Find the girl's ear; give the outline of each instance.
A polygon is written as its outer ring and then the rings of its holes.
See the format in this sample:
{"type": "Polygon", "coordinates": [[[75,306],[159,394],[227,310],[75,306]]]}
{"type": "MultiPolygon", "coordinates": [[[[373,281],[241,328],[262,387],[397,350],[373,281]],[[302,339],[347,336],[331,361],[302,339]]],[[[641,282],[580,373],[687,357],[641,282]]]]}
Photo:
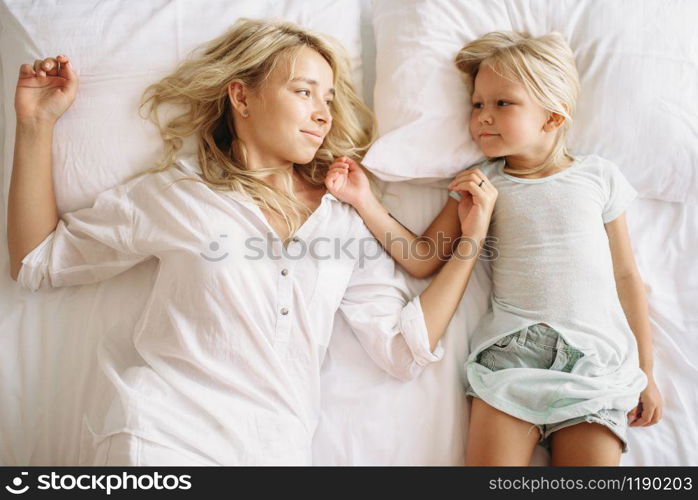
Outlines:
{"type": "Polygon", "coordinates": [[[560,113],[551,112],[543,128],[547,132],[552,132],[560,128],[564,123],[566,119],[563,115],[559,114],[560,113]]]}
{"type": "Polygon", "coordinates": [[[249,116],[247,97],[248,99],[248,90],[244,84],[238,80],[233,80],[228,86],[228,95],[232,108],[244,117],[249,116]]]}
{"type": "MultiPolygon", "coordinates": [[[[544,130],[547,132],[551,132],[556,130],[564,125],[566,118],[562,115],[555,112],[551,112],[544,126],[544,130]]],[[[566,112],[569,113],[569,108],[567,104],[561,103],[566,112]]]]}

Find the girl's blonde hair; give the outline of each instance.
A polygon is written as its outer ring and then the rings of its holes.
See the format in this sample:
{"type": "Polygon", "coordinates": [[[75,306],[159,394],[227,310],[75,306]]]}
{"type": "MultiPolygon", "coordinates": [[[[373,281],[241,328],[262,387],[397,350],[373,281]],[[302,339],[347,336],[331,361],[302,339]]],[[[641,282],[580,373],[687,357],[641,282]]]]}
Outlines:
{"type": "Polygon", "coordinates": [[[146,88],[139,109],[148,108],[145,116],[156,124],[164,142],[164,156],[157,166],[142,173],[162,171],[173,165],[186,137],[196,134],[198,157],[204,183],[216,189],[230,190],[247,194],[261,207],[280,215],[292,236],[311,211],[294,196],[292,171],[282,168],[247,169],[245,148],[235,133],[232,108],[228,94],[228,84],[236,79],[252,90],[259,90],[278,65],[287,59],[292,73],[295,57],[304,46],[315,50],[327,61],[332,70],[336,95],[331,105],[332,126],[315,156],[309,163],[293,167],[307,181],[315,186],[323,185],[328,168],[336,156],[346,155],[359,162],[375,138],[376,122],[372,111],[358,99],[351,80],[349,59],[340,43],[328,36],[318,34],[289,22],[245,19],[239,19],[225,33],[192,51],[174,72],[146,88]],[[161,124],[157,111],[163,103],[180,107],[182,111],[161,124]],[[284,189],[275,188],[262,179],[273,173],[281,177],[284,189]]]}
{"type": "Polygon", "coordinates": [[[574,116],[580,85],[573,52],[560,33],[554,32],[535,38],[524,32],[491,32],[465,45],[456,55],[455,64],[462,74],[470,93],[474,91],[474,81],[482,64],[487,65],[503,77],[522,84],[536,102],[548,111],[556,113],[566,118],[564,124],[558,131],[552,151],[541,165],[526,171],[511,171],[505,167],[506,172],[520,174],[531,174],[557,164],[569,154],[565,144],[565,138],[574,116]]]}

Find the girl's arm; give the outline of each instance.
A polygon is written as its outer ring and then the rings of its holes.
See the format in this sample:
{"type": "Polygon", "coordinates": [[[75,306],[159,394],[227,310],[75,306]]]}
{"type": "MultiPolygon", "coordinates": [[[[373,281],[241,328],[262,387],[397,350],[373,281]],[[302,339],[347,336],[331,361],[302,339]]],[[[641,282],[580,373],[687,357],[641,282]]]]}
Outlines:
{"type": "Polygon", "coordinates": [[[605,225],[613,260],[614,274],[618,295],[629,324],[636,338],[638,346],[640,367],[645,373],[649,383],[640,396],[641,407],[637,406],[630,412],[631,426],[642,426],[653,425],[661,419],[662,413],[662,400],[653,376],[653,362],[652,339],[645,288],[634,259],[632,248],[624,214],[605,225]]]}
{"type": "MultiPolygon", "coordinates": [[[[390,214],[370,190],[368,180],[360,165],[346,157],[341,157],[331,165],[325,181],[329,191],[340,200],[352,204],[364,221],[367,227],[393,259],[401,265],[408,273],[418,278],[425,278],[432,275],[441,268],[452,253],[461,234],[458,203],[450,197],[439,214],[421,236],[416,235],[405,227],[390,214]]],[[[454,190],[465,190],[463,184],[475,177],[486,178],[478,169],[460,174],[452,184],[454,190]]]]}
{"type": "Polygon", "coordinates": [[[58,218],[51,171],[51,153],[53,129],[57,120],[73,102],[77,91],[77,78],[66,56],[59,56],[55,59],[36,60],[34,67],[26,63],[21,66],[15,97],[15,107],[17,120],[13,167],[8,200],[8,210],[7,233],[11,276],[15,281],[18,277],[22,259],[56,228],[58,218]],[[57,61],[62,65],[59,72],[57,61]]]}

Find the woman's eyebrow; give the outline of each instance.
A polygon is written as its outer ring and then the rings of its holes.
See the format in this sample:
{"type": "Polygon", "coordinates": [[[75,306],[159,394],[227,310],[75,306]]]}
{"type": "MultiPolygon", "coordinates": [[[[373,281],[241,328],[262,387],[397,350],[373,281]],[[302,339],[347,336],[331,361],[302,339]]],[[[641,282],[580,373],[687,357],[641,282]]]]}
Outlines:
{"type": "MultiPolygon", "coordinates": [[[[302,77],[299,77],[292,79],[291,82],[302,81],[307,83],[310,85],[315,86],[319,86],[319,83],[315,80],[308,78],[302,77]]],[[[334,88],[330,88],[327,92],[335,96],[336,93],[334,88]]]]}

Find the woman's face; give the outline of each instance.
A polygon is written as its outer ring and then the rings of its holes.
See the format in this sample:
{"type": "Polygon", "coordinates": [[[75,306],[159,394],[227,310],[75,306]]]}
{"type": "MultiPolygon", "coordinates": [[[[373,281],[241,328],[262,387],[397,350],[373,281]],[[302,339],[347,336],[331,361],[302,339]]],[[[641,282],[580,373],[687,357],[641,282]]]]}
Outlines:
{"type": "MultiPolygon", "coordinates": [[[[245,94],[244,108],[235,104],[235,97],[230,97],[238,112],[235,116],[235,123],[238,134],[245,144],[251,166],[267,167],[286,166],[291,163],[304,164],[311,161],[331,128],[332,120],[330,105],[334,97],[333,72],[327,61],[315,50],[305,47],[298,51],[293,69],[290,58],[282,58],[265,83],[256,91],[242,90],[245,94]],[[292,68],[294,77],[290,79],[292,68]],[[245,110],[248,117],[243,116],[245,110]]],[[[238,87],[229,92],[235,93],[239,91],[238,87]]]]}

